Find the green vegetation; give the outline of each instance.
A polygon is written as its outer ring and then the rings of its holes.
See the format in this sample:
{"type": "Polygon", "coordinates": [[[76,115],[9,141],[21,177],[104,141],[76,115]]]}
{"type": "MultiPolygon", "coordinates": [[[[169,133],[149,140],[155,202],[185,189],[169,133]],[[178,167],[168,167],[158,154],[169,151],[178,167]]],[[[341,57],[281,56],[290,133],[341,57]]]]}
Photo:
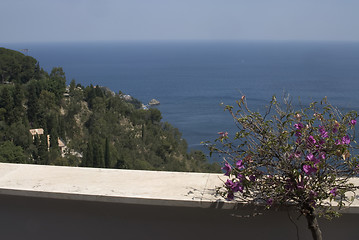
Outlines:
{"type": "Polygon", "coordinates": [[[85,87],[72,80],[67,88],[65,73],[61,67],[53,68],[50,74],[41,69],[36,59],[11,50],[0,47],[0,162],[7,162],[95,167],[180,171],[219,172],[218,164],[209,164],[204,154],[199,151],[187,152],[187,144],[178,130],[166,122],[161,122],[162,117],[160,111],[156,109],[143,110],[139,101],[133,98],[127,100],[121,92],[117,94],[104,87],[90,85],[85,87]],[[30,133],[30,129],[40,129],[37,134],[30,133]]]}

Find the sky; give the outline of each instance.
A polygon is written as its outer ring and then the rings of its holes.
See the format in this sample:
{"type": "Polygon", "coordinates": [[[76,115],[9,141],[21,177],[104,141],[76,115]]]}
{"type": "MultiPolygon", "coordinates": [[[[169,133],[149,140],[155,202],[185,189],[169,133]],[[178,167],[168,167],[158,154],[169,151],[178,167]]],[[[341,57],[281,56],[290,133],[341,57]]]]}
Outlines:
{"type": "Polygon", "coordinates": [[[164,40],[202,40],[291,41],[359,41],[359,0],[354,0],[0,0],[0,43],[25,42],[41,42],[128,41],[164,40]]]}

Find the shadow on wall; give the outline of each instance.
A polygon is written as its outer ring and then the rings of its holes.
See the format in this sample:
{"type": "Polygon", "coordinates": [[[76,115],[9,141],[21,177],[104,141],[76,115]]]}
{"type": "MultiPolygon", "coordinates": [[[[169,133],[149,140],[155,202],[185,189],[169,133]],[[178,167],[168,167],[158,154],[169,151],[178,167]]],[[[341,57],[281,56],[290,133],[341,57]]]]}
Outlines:
{"type": "MultiPolygon", "coordinates": [[[[251,211],[238,212],[242,217],[232,217],[234,211],[217,209],[170,207],[92,202],[22,197],[0,195],[0,222],[2,239],[126,239],[197,239],[253,239],[296,239],[296,226],[289,220],[287,211],[269,211],[262,215],[254,217],[246,217],[251,211]]],[[[357,225],[359,221],[359,214],[346,214],[339,218],[330,221],[322,220],[321,224],[324,239],[356,239],[359,232],[357,225]]],[[[298,221],[300,240],[311,239],[310,233],[303,218],[298,221]]],[[[298,214],[291,213],[292,217],[295,221],[298,214]]]]}

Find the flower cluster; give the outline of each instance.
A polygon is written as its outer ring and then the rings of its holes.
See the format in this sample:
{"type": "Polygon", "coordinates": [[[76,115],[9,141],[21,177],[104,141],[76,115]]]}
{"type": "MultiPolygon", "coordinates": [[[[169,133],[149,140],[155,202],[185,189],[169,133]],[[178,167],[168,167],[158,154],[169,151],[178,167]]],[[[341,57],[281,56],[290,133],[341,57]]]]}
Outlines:
{"type": "MultiPolygon", "coordinates": [[[[293,125],[294,131],[294,135],[297,137],[296,142],[296,151],[293,155],[296,159],[300,158],[303,152],[305,155],[304,161],[302,165],[302,171],[309,176],[315,174],[320,170],[320,165],[324,166],[323,161],[325,163],[327,153],[328,155],[339,152],[343,152],[347,153],[347,149],[345,147],[349,145],[351,141],[348,134],[343,135],[343,131],[339,132],[340,125],[338,121],[331,121],[325,120],[322,114],[315,113],[314,118],[320,122],[317,128],[310,124],[304,124],[300,121],[302,118],[298,112],[295,119],[300,120],[293,125]],[[334,147],[337,146],[342,145],[343,147],[334,147]],[[303,151],[298,151],[299,148],[303,151]]],[[[351,119],[347,124],[353,128],[356,124],[356,119],[351,119]]]]}
{"type": "Polygon", "coordinates": [[[227,199],[232,201],[234,197],[234,193],[239,192],[243,193],[244,187],[248,181],[253,182],[255,181],[256,177],[255,175],[249,175],[248,178],[244,175],[244,171],[241,171],[245,169],[244,162],[243,160],[238,160],[235,165],[235,168],[233,169],[230,164],[226,162],[224,167],[222,167],[222,170],[224,170],[226,176],[229,176],[234,173],[235,170],[236,174],[236,177],[231,180],[232,179],[227,179],[225,186],[226,187],[228,192],[227,199]]]}
{"type": "Polygon", "coordinates": [[[238,102],[239,110],[234,112],[232,106],[227,108],[235,120],[239,130],[231,143],[227,132],[219,132],[219,138],[222,148],[212,144],[210,150],[225,156],[225,162],[222,169],[228,178],[223,187],[219,191],[226,199],[231,200],[241,198],[250,202],[261,202],[269,207],[275,204],[295,204],[303,212],[309,212],[308,208],[321,209],[324,215],[331,213],[324,203],[327,199],[338,200],[341,207],[347,199],[345,193],[349,191],[353,191],[357,188],[347,182],[349,178],[358,174],[359,170],[359,162],[358,157],[350,153],[353,147],[357,114],[353,112],[343,115],[335,108],[329,104],[321,103],[320,109],[313,103],[307,108],[295,112],[291,106],[282,107],[274,98],[269,109],[276,109],[275,115],[269,112],[264,116],[272,116],[269,120],[258,113],[250,111],[245,104],[245,97],[238,102]]]}

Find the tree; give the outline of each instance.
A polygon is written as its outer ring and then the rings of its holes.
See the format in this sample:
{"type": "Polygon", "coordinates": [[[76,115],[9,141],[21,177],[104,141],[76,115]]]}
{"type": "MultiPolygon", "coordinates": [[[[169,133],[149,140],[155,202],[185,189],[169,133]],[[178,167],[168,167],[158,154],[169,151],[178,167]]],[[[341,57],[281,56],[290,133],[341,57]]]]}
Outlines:
{"type": "Polygon", "coordinates": [[[20,118],[23,119],[25,111],[25,109],[23,105],[25,97],[24,95],[24,91],[21,85],[20,84],[16,84],[15,87],[13,94],[14,104],[14,110],[13,110],[15,118],[18,119],[20,118]]]}
{"type": "Polygon", "coordinates": [[[158,123],[160,122],[162,118],[161,113],[158,109],[154,109],[153,108],[149,109],[151,123],[153,124],[158,123]]]}
{"type": "Polygon", "coordinates": [[[225,106],[234,119],[238,129],[231,139],[227,132],[221,132],[219,137],[214,144],[210,144],[211,153],[218,153],[224,156],[225,162],[223,169],[229,178],[218,192],[229,200],[242,200],[250,204],[263,205],[270,208],[276,205],[284,205],[293,206],[307,219],[308,225],[314,239],[322,239],[322,234],[316,218],[323,216],[329,218],[339,215],[339,211],[332,206],[337,205],[340,209],[354,200],[355,191],[359,188],[350,182],[351,177],[357,176],[359,168],[358,156],[352,154],[357,113],[352,111],[344,115],[324,99],[320,104],[315,102],[305,109],[294,110],[290,100],[286,99],[280,104],[274,96],[264,115],[257,112],[252,112],[247,106],[244,95],[241,100],[237,102],[238,110],[230,106],[225,106]]]}
{"type": "Polygon", "coordinates": [[[26,155],[24,154],[23,149],[19,146],[14,145],[11,141],[6,141],[0,144],[0,162],[17,163],[26,163],[26,155]]]}
{"type": "Polygon", "coordinates": [[[47,134],[45,131],[45,134],[40,135],[39,138],[40,140],[38,148],[38,153],[39,159],[37,163],[40,164],[45,165],[49,164],[49,158],[48,149],[49,149],[47,141],[47,134]]]}
{"type": "Polygon", "coordinates": [[[108,137],[106,138],[105,147],[105,157],[104,155],[105,167],[108,168],[109,168],[111,164],[110,159],[110,149],[108,137]]]}
{"type": "Polygon", "coordinates": [[[14,110],[14,100],[13,98],[11,89],[10,89],[6,86],[5,85],[2,89],[0,97],[0,108],[6,109],[5,110],[5,115],[4,113],[5,120],[8,124],[12,124],[11,123],[14,119],[15,118],[13,110],[14,110]]]}
{"type": "Polygon", "coordinates": [[[66,79],[65,74],[62,68],[60,67],[56,67],[54,68],[53,68],[50,74],[50,77],[48,81],[47,86],[48,91],[54,93],[57,101],[60,102],[66,89],[66,79]]]}
{"type": "Polygon", "coordinates": [[[70,93],[72,94],[75,90],[76,86],[76,82],[75,79],[72,79],[70,83],[69,90],[70,93]]]}
{"type": "Polygon", "coordinates": [[[39,114],[39,96],[41,92],[41,88],[39,83],[37,82],[39,81],[30,81],[27,88],[27,115],[28,119],[31,124],[36,125],[37,123],[37,118],[39,114]]]}
{"type": "Polygon", "coordinates": [[[0,83],[10,82],[17,83],[24,83],[28,82],[32,78],[38,76],[35,73],[37,67],[36,62],[37,63],[36,59],[13,50],[2,48],[0,48],[0,83]]]}
{"type": "Polygon", "coordinates": [[[93,167],[94,163],[93,158],[94,160],[93,149],[93,145],[91,139],[87,144],[86,155],[84,159],[83,158],[82,166],[89,167],[93,167]]]}
{"type": "Polygon", "coordinates": [[[104,156],[103,150],[101,145],[102,144],[94,142],[96,143],[93,146],[93,167],[101,168],[105,167],[104,156]]]}

